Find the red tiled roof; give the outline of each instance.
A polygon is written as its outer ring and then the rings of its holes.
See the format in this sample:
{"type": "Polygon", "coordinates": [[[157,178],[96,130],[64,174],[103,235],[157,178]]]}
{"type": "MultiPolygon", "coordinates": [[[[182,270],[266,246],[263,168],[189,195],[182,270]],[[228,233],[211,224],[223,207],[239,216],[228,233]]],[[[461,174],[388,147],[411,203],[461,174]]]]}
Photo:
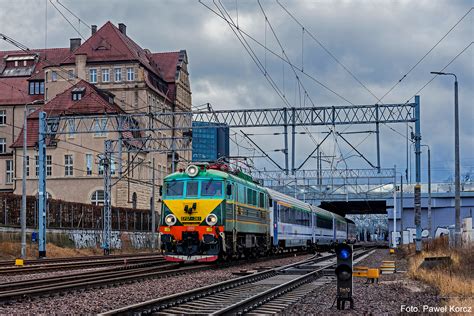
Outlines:
{"type": "Polygon", "coordinates": [[[51,65],[56,65],[67,56],[71,53],[68,48],[52,48],[50,49],[34,49],[29,53],[22,51],[0,51],[0,71],[4,71],[5,63],[4,57],[13,55],[16,56],[35,54],[39,54],[39,59],[35,66],[35,67],[31,76],[15,77],[0,77],[0,105],[16,105],[28,103],[39,99],[43,99],[43,95],[28,95],[28,80],[40,79],[44,79],[44,72],[43,67],[51,65]]]}
{"type": "Polygon", "coordinates": [[[32,102],[39,99],[39,100],[43,99],[43,95],[28,95],[28,77],[0,77],[0,105],[20,105],[32,102]]]}
{"type": "MultiPolygon", "coordinates": [[[[27,146],[34,146],[38,140],[38,130],[39,126],[38,119],[40,111],[45,111],[50,116],[101,114],[110,114],[125,113],[119,106],[114,103],[109,103],[104,94],[93,85],[83,80],[81,80],[73,86],[55,97],[41,109],[37,110],[29,115],[27,121],[27,127],[28,131],[27,140],[27,146]],[[81,99],[77,101],[72,100],[72,90],[76,88],[84,88],[85,90],[81,99]]],[[[23,146],[23,128],[16,140],[11,147],[19,147],[23,146]]]]}
{"type": "Polygon", "coordinates": [[[168,82],[174,82],[176,77],[176,73],[177,67],[179,61],[180,52],[173,52],[153,53],[148,56],[152,61],[156,63],[161,71],[164,80],[168,82]]]}
{"type": "Polygon", "coordinates": [[[120,32],[118,28],[109,21],[108,21],[94,34],[89,38],[77,49],[62,62],[65,63],[75,63],[75,55],[79,55],[83,54],[87,55],[87,62],[104,61],[123,61],[136,60],[142,63],[146,67],[155,72],[158,70],[151,64],[147,57],[147,52],[127,36],[120,32]]]}

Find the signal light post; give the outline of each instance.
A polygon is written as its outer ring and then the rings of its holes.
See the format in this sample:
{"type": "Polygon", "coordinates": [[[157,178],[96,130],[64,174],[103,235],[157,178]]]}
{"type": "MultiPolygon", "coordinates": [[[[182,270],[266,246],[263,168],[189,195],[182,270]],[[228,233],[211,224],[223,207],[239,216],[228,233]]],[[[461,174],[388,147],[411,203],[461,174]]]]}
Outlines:
{"type": "Polygon", "coordinates": [[[350,308],[353,309],[354,308],[354,304],[352,296],[353,290],[353,249],[352,245],[344,244],[338,244],[335,249],[336,253],[337,260],[337,264],[335,272],[337,279],[337,309],[339,310],[344,309],[346,301],[350,302],[350,308]]]}

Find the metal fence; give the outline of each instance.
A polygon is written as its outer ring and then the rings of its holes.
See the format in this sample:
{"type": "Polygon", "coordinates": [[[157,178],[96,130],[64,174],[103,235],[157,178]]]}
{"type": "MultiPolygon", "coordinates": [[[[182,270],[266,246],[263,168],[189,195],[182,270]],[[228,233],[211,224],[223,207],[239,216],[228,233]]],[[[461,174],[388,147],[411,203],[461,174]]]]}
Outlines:
{"type": "MultiPolygon", "coordinates": [[[[89,204],[78,203],[52,199],[48,199],[47,204],[47,227],[58,229],[103,229],[103,218],[102,220],[103,207],[89,204]]],[[[124,231],[151,231],[151,214],[150,210],[112,207],[112,229],[124,231]]],[[[3,192],[0,196],[0,226],[11,227],[20,227],[21,196],[3,192]]],[[[38,208],[36,196],[27,196],[26,220],[28,228],[37,228],[38,224],[38,208]]]]}

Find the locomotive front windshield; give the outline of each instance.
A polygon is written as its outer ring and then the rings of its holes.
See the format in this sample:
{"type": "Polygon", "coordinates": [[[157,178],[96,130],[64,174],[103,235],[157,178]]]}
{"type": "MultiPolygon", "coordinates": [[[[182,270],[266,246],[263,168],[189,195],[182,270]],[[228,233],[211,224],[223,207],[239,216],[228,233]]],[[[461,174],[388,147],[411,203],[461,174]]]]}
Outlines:
{"type": "Polygon", "coordinates": [[[199,196],[207,198],[223,198],[223,181],[210,179],[212,180],[201,180],[179,181],[175,180],[166,182],[165,185],[165,193],[166,197],[170,198],[185,197],[197,197],[199,196]]]}
{"type": "Polygon", "coordinates": [[[184,182],[182,181],[171,181],[166,184],[166,196],[172,197],[176,197],[184,195],[183,194],[184,182]]]}

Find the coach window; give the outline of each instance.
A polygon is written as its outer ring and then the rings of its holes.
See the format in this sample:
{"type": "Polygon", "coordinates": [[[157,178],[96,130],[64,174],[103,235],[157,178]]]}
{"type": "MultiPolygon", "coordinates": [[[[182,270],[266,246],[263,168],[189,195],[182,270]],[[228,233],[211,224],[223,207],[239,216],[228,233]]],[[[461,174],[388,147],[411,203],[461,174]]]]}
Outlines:
{"type": "Polygon", "coordinates": [[[332,219],[327,219],[329,218],[322,217],[318,215],[317,218],[317,227],[322,228],[328,229],[332,229],[333,227],[332,219]]]}
{"type": "Polygon", "coordinates": [[[186,196],[190,197],[194,197],[198,196],[198,184],[200,184],[196,181],[188,181],[186,187],[186,196]]]}
{"type": "Polygon", "coordinates": [[[172,181],[167,183],[166,184],[166,196],[172,196],[170,197],[177,196],[182,196],[183,194],[183,189],[184,183],[181,181],[172,181]]]}

